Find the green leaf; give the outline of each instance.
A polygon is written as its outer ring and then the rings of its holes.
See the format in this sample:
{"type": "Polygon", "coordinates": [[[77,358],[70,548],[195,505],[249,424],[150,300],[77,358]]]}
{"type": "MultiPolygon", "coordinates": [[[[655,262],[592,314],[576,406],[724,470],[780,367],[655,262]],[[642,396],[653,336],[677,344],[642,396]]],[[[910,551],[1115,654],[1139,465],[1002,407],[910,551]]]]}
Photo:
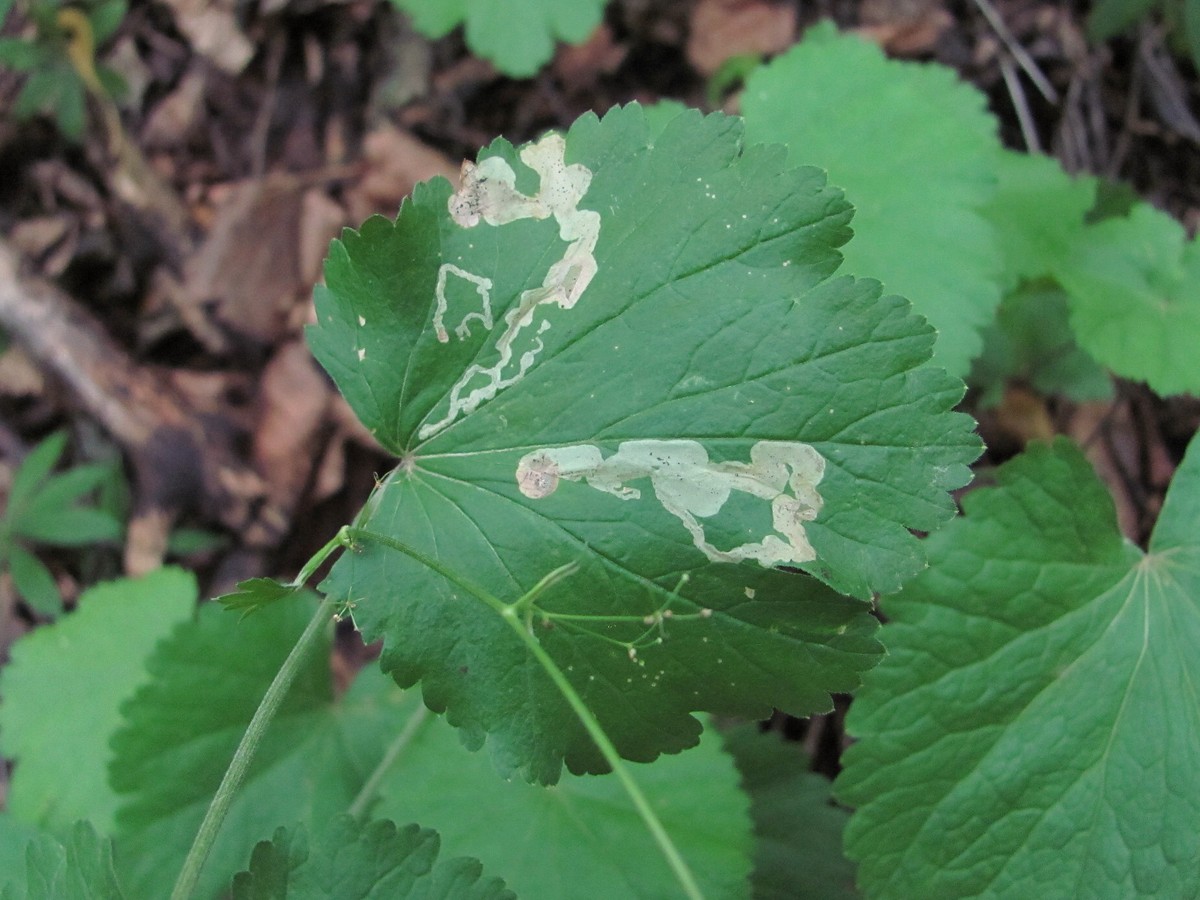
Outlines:
{"type": "Polygon", "coordinates": [[[113,476],[112,466],[103,462],[75,467],[59,474],[43,478],[11,513],[9,525],[13,533],[31,540],[63,546],[75,546],[120,539],[123,527],[110,513],[90,506],[72,506],[113,476]]]}
{"type": "Polygon", "coordinates": [[[1024,382],[1046,395],[1060,394],[1077,401],[1108,400],[1113,396],[1112,379],[1101,366],[1077,345],[1069,324],[1066,294],[1055,284],[1043,281],[1026,285],[1004,298],[995,325],[986,332],[984,353],[975,361],[970,383],[982,388],[981,402],[987,407],[999,403],[1006,383],[1013,381],[1024,382]]]}
{"type": "Polygon", "coordinates": [[[491,147],[457,196],[443,179],[420,186],[395,223],[375,217],[333,245],[310,344],[368,428],[402,459],[368,503],[358,524],[415,550],[417,558],[369,540],[341,558],[324,588],[350,606],[367,640],[385,637],[382,665],[405,687],[422,680],[426,699],[479,748],[486,734],[499,768],[549,783],[557,779],[564,756],[574,773],[607,768],[570,708],[505,620],[478,602],[478,586],[513,602],[553,570],[572,563],[578,570],[537,597],[536,635],[627,758],[642,761],[695,744],[700,731],[693,710],[767,715],[772,704],[800,714],[830,707],[828,691],[851,690],[877,653],[865,607],[823,588],[818,579],[860,596],[894,588],[923,565],[919,544],[907,528],[933,529],[952,512],[945,489],[964,483],[978,446],[965,417],[948,412],[961,396],[961,384],[926,363],[934,336],[899,297],[880,298],[877,282],[828,279],[850,210],[815,169],[784,170],[781,149],[743,146],[738,119],[686,112],[652,138],[639,106],[579,119],[565,139],[552,135],[518,153],[502,140],[491,147]],[[777,571],[781,563],[807,570],[815,579],[777,571]],[[490,221],[467,227],[479,202],[490,221]]]}
{"type": "Polygon", "coordinates": [[[1105,40],[1121,33],[1138,20],[1143,19],[1158,5],[1158,0],[1095,0],[1087,19],[1087,29],[1090,37],[1094,40],[1105,40]]]}
{"type": "Polygon", "coordinates": [[[26,851],[30,842],[41,836],[41,832],[19,821],[7,811],[0,811],[0,898],[16,900],[27,896],[26,872],[26,851]]]}
{"type": "Polygon", "coordinates": [[[175,529],[170,533],[168,544],[168,554],[177,557],[186,557],[213,552],[227,547],[230,542],[228,537],[224,534],[203,529],[182,527],[175,529]]]}
{"type": "Polygon", "coordinates": [[[75,503],[101,486],[104,482],[113,477],[113,466],[108,463],[90,463],[76,466],[47,478],[31,498],[27,508],[29,512],[48,512],[55,508],[75,503]]]}
{"type": "MultiPolygon", "coordinates": [[[[240,621],[213,603],[202,606],[196,621],[182,626],[158,646],[146,666],[153,676],[123,708],[125,726],[114,736],[110,781],[124,801],[117,816],[120,874],[133,897],[167,897],[207,806],[264,692],[313,613],[314,603],[303,597],[294,602],[272,605],[240,621]]],[[[345,811],[403,721],[391,699],[355,687],[334,703],[327,640],[308,659],[261,745],[202,873],[196,898],[214,898],[246,862],[247,849],[258,841],[270,839],[280,821],[325,822],[345,811]]]]}
{"type": "Polygon", "coordinates": [[[25,458],[16,471],[8,497],[6,517],[11,521],[14,516],[18,516],[32,496],[40,489],[61,458],[66,446],[67,435],[60,431],[51,434],[36,445],[25,458]]]}
{"type": "Polygon", "coordinates": [[[91,507],[71,506],[54,509],[38,505],[36,510],[31,503],[19,520],[13,523],[13,531],[22,537],[42,543],[60,546],[83,546],[96,543],[116,541],[122,536],[122,524],[107,512],[91,507]]]}
{"type": "Polygon", "coordinates": [[[871,897],[1053,897],[1136,898],[1192,896],[1200,879],[1200,710],[1194,686],[1200,679],[1200,531],[1200,440],[1195,440],[1177,473],[1146,555],[1121,538],[1111,499],[1078,449],[1061,439],[1052,446],[1037,445],[997,471],[997,486],[966,495],[965,517],[929,539],[931,568],[883,606],[891,621],[882,632],[890,654],[868,678],[851,709],[846,728],[861,739],[846,752],[836,790],[843,801],[858,806],[847,832],[847,852],[860,861],[860,881],[871,897]]]}
{"type": "MultiPolygon", "coordinates": [[[[45,48],[25,38],[4,37],[0,39],[0,64],[17,71],[30,71],[44,63],[47,57],[45,48]]],[[[0,23],[4,16],[0,15],[0,23]]]]}
{"type": "Polygon", "coordinates": [[[112,36],[120,26],[127,12],[127,0],[101,0],[89,8],[88,17],[93,33],[93,39],[96,46],[100,46],[112,36]]]}
{"type": "Polygon", "coordinates": [[[435,0],[435,2],[416,2],[416,0],[392,0],[396,5],[407,13],[418,30],[427,36],[435,38],[444,36],[464,21],[467,15],[468,0],[435,0]]]}
{"type": "Polygon", "coordinates": [[[742,773],[743,785],[750,797],[756,845],[753,887],[754,900],[790,900],[799,896],[809,900],[851,900],[860,896],[854,887],[855,868],[842,853],[842,835],[849,814],[832,804],[830,780],[809,770],[809,760],[800,745],[781,740],[777,733],[760,733],[756,725],[744,725],[725,733],[725,742],[742,773]]]}
{"type": "Polygon", "coordinates": [[[1184,0],[1183,5],[1184,33],[1194,66],[1200,71],[1200,0],[1184,0]]]}
{"type": "Polygon", "coordinates": [[[54,104],[49,111],[53,112],[57,126],[64,136],[76,140],[81,140],[87,125],[86,92],[83,84],[71,71],[64,69],[57,75],[61,80],[59,93],[54,104]]]}
{"type": "Polygon", "coordinates": [[[297,594],[300,589],[293,585],[285,584],[270,578],[255,578],[238,582],[235,591],[216,598],[216,601],[230,611],[241,611],[246,615],[278,601],[297,594]]]}
{"type": "Polygon", "coordinates": [[[62,836],[76,819],[87,818],[104,833],[111,833],[117,798],[108,785],[109,741],[120,723],[119,704],[149,679],[145,660],[157,642],[192,613],[198,591],[192,574],[168,567],[139,578],[103,583],[81,594],[76,610],[56,624],[35,630],[13,645],[11,661],[0,674],[0,752],[16,761],[8,798],[8,810],[22,820],[62,836]]]}
{"type": "Polygon", "coordinates": [[[57,71],[49,69],[39,69],[31,72],[12,107],[13,114],[20,119],[30,118],[45,110],[52,110],[61,93],[62,81],[57,71]]]}
{"type": "Polygon", "coordinates": [[[845,249],[847,271],[881,279],[886,289],[905,295],[939,332],[934,359],[953,374],[964,375],[981,348],[980,330],[990,321],[1001,296],[996,282],[1001,268],[992,227],[981,214],[994,191],[999,146],[994,119],[986,112],[986,98],[947,67],[887,60],[878,47],[855,37],[838,35],[830,23],[808,29],[802,42],[749,77],[742,101],[749,140],[786,143],[792,163],[816,164],[828,170],[830,182],[844,188],[855,209],[854,238],[845,249]]]}
{"type": "Polygon", "coordinates": [[[467,43],[473,53],[492,61],[500,71],[512,76],[523,77],[532,75],[553,56],[555,40],[571,43],[582,43],[600,23],[606,0],[450,0],[394,0],[399,7],[410,14],[417,29],[428,36],[438,37],[465,21],[467,43]]]}
{"type": "Polygon", "coordinates": [[[996,159],[999,181],[997,191],[982,211],[994,227],[1003,258],[1005,289],[1011,291],[1022,281],[1047,278],[1056,270],[1072,244],[1083,232],[1085,218],[1096,202],[1097,178],[1070,177],[1055,158],[1004,150],[996,159]]]}
{"type": "Polygon", "coordinates": [[[112,847],[109,841],[98,836],[90,823],[82,821],[75,823],[65,846],[47,835],[32,840],[26,850],[25,900],[121,900],[124,896],[114,869],[112,847]]]}
{"type": "MultiPolygon", "coordinates": [[[[380,785],[380,799],[372,814],[401,821],[417,821],[438,831],[446,854],[477,856],[488,871],[500,872],[519,897],[589,900],[597,896],[668,897],[678,894],[678,884],[617,779],[612,776],[566,776],[552,788],[498,779],[487,758],[467,751],[444,720],[429,718],[403,750],[396,765],[380,785]]],[[[747,804],[732,759],[722,751],[719,734],[708,728],[699,746],[682,754],[663,758],[649,766],[633,766],[633,774],[708,897],[745,897],[752,845],[747,804]]],[[[406,709],[421,710],[419,698],[412,692],[406,695],[406,709]]]]}
{"type": "Polygon", "coordinates": [[[1109,218],[1084,230],[1055,274],[1070,296],[1071,323],[1081,347],[1120,376],[1145,381],[1159,394],[1200,393],[1200,366],[1196,365],[1195,348],[1200,345],[1200,243],[1189,239],[1178,221],[1146,204],[1140,204],[1124,219],[1109,218]]]}
{"type": "Polygon", "coordinates": [[[18,545],[12,543],[7,550],[8,564],[17,592],[36,613],[51,619],[56,618],[63,613],[63,600],[53,575],[36,556],[18,545]]]}
{"type": "Polygon", "coordinates": [[[394,898],[420,898],[424,900],[515,900],[516,895],[497,877],[482,878],[482,867],[475,859],[439,859],[439,837],[436,832],[412,824],[399,828],[391,821],[376,821],[362,825],[347,815],[335,818],[316,840],[307,841],[304,827],[277,830],[272,842],[256,845],[248,872],[239,873],[233,884],[233,900],[324,900],[335,897],[387,900],[394,898]]]}

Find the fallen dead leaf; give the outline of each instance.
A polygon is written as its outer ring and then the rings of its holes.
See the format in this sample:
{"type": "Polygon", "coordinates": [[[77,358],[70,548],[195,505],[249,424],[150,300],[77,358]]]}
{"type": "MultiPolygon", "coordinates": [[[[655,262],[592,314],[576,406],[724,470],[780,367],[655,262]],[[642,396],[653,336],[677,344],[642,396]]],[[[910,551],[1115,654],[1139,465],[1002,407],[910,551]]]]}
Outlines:
{"type": "Polygon", "coordinates": [[[613,30],[603,22],[584,43],[577,45],[562,44],[552,63],[553,72],[566,86],[574,90],[586,90],[595,86],[601,76],[611,74],[617,70],[628,55],[629,47],[625,44],[618,44],[614,39],[613,30]]]}
{"type": "Polygon", "coordinates": [[[1085,454],[1113,496],[1118,521],[1122,534],[1135,542],[1139,537],[1139,518],[1138,505],[1131,492],[1131,483],[1125,473],[1137,471],[1136,447],[1133,441],[1133,425],[1127,404],[1104,402],[1081,403],[1070,417],[1065,430],[1067,435],[1084,448],[1085,454]]]}
{"type": "Polygon", "coordinates": [[[954,18],[944,7],[944,0],[864,0],[860,9],[861,26],[856,32],[880,45],[892,56],[916,56],[930,53],[941,36],[954,22],[954,18]]]}
{"type": "Polygon", "coordinates": [[[726,60],[737,55],[769,55],[781,52],[793,43],[797,25],[797,14],[794,5],[755,0],[700,0],[692,13],[686,49],[688,61],[696,71],[705,76],[714,75],[726,60]]]}
{"type": "Polygon", "coordinates": [[[361,179],[347,191],[347,204],[352,221],[359,222],[376,213],[394,215],[402,200],[409,195],[416,184],[438,175],[442,175],[456,182],[459,167],[444,154],[428,146],[407,132],[389,124],[377,128],[366,136],[364,143],[365,170],[361,179]]]}
{"type": "Polygon", "coordinates": [[[24,397],[39,396],[46,390],[45,377],[20,346],[14,344],[0,354],[0,394],[12,397],[24,397]]]}
{"type": "Polygon", "coordinates": [[[219,334],[222,329],[267,345],[273,344],[293,327],[296,306],[303,303],[316,280],[324,248],[340,227],[344,216],[337,206],[314,195],[322,192],[292,175],[271,175],[263,180],[232,185],[225,196],[216,206],[212,230],[197,252],[185,262],[182,289],[175,302],[182,305],[180,316],[200,341],[213,350],[225,350],[219,334]],[[205,327],[206,319],[217,328],[205,327]]]}
{"type": "Polygon", "coordinates": [[[280,518],[278,528],[286,530],[313,472],[332,397],[332,388],[315,363],[304,341],[298,338],[280,346],[262,372],[257,399],[257,423],[253,438],[253,461],[266,482],[267,495],[280,518]]]}
{"type": "Polygon", "coordinates": [[[232,75],[240,74],[255,54],[254,46],[238,26],[234,13],[234,3],[230,0],[167,0],[167,6],[173,11],[178,28],[189,41],[195,51],[209,60],[220,69],[232,75]]]}
{"type": "Polygon", "coordinates": [[[184,145],[198,129],[203,119],[205,94],[208,86],[208,79],[204,66],[193,66],[180,80],[176,87],[152,108],[141,131],[141,139],[147,150],[170,149],[184,145]]]}

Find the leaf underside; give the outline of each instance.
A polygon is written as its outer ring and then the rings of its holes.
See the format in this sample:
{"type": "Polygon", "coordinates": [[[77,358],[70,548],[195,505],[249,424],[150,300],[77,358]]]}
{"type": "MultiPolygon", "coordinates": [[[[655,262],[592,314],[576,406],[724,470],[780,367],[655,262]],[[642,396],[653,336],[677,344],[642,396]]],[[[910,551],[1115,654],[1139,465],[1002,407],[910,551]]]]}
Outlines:
{"type": "MultiPolygon", "coordinates": [[[[851,209],[815,168],[787,169],[781,148],[745,147],[738,119],[688,112],[650,129],[640,106],[580,118],[564,139],[551,136],[517,151],[502,140],[488,148],[458,194],[442,179],[419,186],[394,223],[377,217],[332,246],[311,346],[367,427],[402,460],[367,503],[358,524],[435,559],[457,579],[513,602],[558,566],[574,563],[578,571],[538,597],[534,631],[626,758],[645,760],[695,744],[701,728],[690,711],[763,715],[774,705],[802,715],[830,707],[828,692],[852,690],[879,653],[865,605],[838,595],[894,590],[924,564],[910,528],[932,530],[953,512],[946,490],[964,484],[979,446],[966,417],[949,411],[962,395],[960,382],[927,365],[934,334],[898,297],[881,297],[877,282],[833,278],[851,209]]],[[[486,737],[500,770],[552,783],[565,760],[573,772],[601,771],[605,766],[571,710],[507,624],[458,585],[401,552],[368,541],[340,560],[323,588],[350,605],[367,640],[386,639],[381,663],[403,687],[421,681],[426,701],[478,748],[486,737]]]]}

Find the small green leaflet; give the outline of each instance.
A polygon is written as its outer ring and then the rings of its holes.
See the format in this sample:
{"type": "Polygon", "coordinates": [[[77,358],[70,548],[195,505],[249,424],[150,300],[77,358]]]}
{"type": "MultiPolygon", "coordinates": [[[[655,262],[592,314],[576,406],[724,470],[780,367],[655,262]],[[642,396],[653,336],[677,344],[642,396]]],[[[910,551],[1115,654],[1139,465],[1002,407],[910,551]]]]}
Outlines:
{"type": "Polygon", "coordinates": [[[1200,394],[1200,365],[1196,364],[1195,350],[1200,344],[1200,240],[1189,240],[1180,222],[1146,204],[1138,203],[1125,218],[1110,218],[1082,230],[1054,273],[1069,294],[1072,326],[1080,346],[1096,359],[1123,377],[1145,381],[1161,395],[1184,393],[1200,394]]]}
{"type": "Polygon", "coordinates": [[[332,897],[380,900],[517,900],[498,877],[483,877],[480,863],[468,858],[439,859],[439,838],[436,832],[413,825],[399,827],[387,820],[362,824],[347,816],[338,816],[311,841],[304,826],[277,829],[271,841],[256,845],[247,871],[236,875],[233,885],[233,900],[325,900],[332,897]]]}
{"type": "Polygon", "coordinates": [[[340,560],[324,588],[349,607],[367,640],[385,637],[382,665],[405,687],[421,680],[426,700],[478,748],[486,736],[498,767],[544,782],[557,780],[564,757],[573,772],[603,770],[604,763],[564,700],[506,623],[475,600],[464,584],[514,602],[554,569],[571,564],[576,571],[541,594],[530,626],[627,759],[646,760],[693,745],[701,731],[693,710],[763,715],[774,705],[802,715],[830,706],[829,691],[852,690],[879,653],[866,607],[821,585],[862,597],[896,588],[924,565],[919,544],[907,529],[935,529],[954,509],[945,491],[966,482],[978,445],[966,416],[949,412],[962,395],[961,383],[927,364],[934,333],[899,297],[881,297],[877,282],[830,278],[848,233],[849,205],[817,169],[786,169],[782,148],[746,147],[738,119],[687,112],[650,128],[640,107],[629,105],[517,150],[500,140],[482,153],[457,193],[444,179],[420,185],[395,222],[376,217],[332,246],[310,345],[363,421],[401,461],[370,499],[357,524],[434,560],[457,581],[378,541],[364,541],[340,560]],[[779,564],[802,569],[812,578],[778,571],[779,564]]]}
{"type": "Polygon", "coordinates": [[[9,881],[9,873],[0,873],[0,900],[121,900],[125,897],[114,869],[112,845],[108,839],[99,837],[90,823],[81,820],[73,826],[64,844],[48,836],[38,836],[29,842],[25,855],[25,873],[22,881],[9,881]]]}
{"type": "Polygon", "coordinates": [[[234,591],[216,598],[217,602],[230,611],[241,611],[243,615],[247,615],[285,598],[295,594],[302,589],[294,585],[285,584],[270,578],[257,577],[239,582],[234,591]]]}
{"type": "Polygon", "coordinates": [[[861,739],[848,750],[836,789],[841,801],[858,806],[847,831],[847,851],[860,862],[860,883],[870,898],[1038,897],[1151,898],[1195,896],[1200,882],[1200,667],[1200,438],[1195,440],[1176,474],[1146,554],[1121,538],[1111,499],[1078,449],[1062,438],[1052,446],[1039,445],[997,470],[997,486],[966,495],[965,517],[929,539],[931,568],[883,605],[890,621],[882,633],[890,655],[868,677],[852,707],[846,728],[861,739]]]}

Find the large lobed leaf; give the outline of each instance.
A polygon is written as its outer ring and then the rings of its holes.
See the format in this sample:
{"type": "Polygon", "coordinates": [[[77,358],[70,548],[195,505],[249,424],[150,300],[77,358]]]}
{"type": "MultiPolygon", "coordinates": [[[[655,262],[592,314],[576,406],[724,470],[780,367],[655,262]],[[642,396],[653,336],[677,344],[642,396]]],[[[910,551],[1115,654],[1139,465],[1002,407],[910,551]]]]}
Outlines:
{"type": "Polygon", "coordinates": [[[11,661],[0,676],[0,752],[16,762],[6,808],[24,823],[37,824],[56,835],[64,837],[77,819],[89,819],[103,834],[111,833],[118,799],[108,783],[108,765],[112,757],[109,740],[120,724],[119,704],[150,679],[145,662],[155,644],[192,615],[198,590],[193,575],[178,569],[164,568],[137,579],[116,580],[93,587],[80,596],[77,609],[58,623],[35,630],[13,646],[11,661]]]}
{"type": "Polygon", "coordinates": [[[773,704],[801,715],[829,707],[828,691],[852,690],[879,653],[867,609],[820,584],[861,596],[894,589],[924,564],[909,528],[934,529],[953,511],[945,490],[963,484],[978,447],[966,417],[951,412],[962,385],[926,363],[934,335],[900,297],[881,297],[877,282],[829,278],[846,236],[850,207],[815,168],[786,169],[781,148],[744,147],[739,120],[686,112],[651,131],[639,106],[581,118],[564,139],[552,135],[518,152],[501,140],[484,152],[457,195],[443,179],[420,186],[394,223],[376,217],[332,246],[312,347],[369,429],[402,459],[365,507],[359,524],[432,558],[453,577],[370,540],[339,561],[324,589],[349,604],[367,640],[386,639],[381,663],[403,687],[422,681],[426,701],[478,748],[487,734],[500,769],[553,783],[564,759],[575,773],[606,768],[589,737],[517,635],[462,585],[481,586],[510,602],[564,563],[578,570],[537,599],[550,621],[536,635],[626,757],[643,761],[693,745],[701,729],[691,710],[765,715],[773,704]],[[787,575],[777,565],[804,569],[816,578],[787,575]]]}
{"type": "Polygon", "coordinates": [[[831,182],[844,188],[855,207],[854,238],[845,249],[847,271],[881,279],[886,289],[904,294],[938,331],[935,360],[960,377],[981,349],[980,330],[989,323],[1000,298],[998,283],[1001,261],[992,227],[981,213],[994,192],[1000,147],[993,118],[986,112],[986,98],[947,67],[887,60],[878,47],[854,36],[839,35],[830,22],[808,29],[802,42],[749,77],[742,102],[749,139],[786,143],[791,162],[818,165],[828,170],[831,182]]]}
{"type": "MultiPolygon", "coordinates": [[[[372,814],[402,822],[415,821],[438,830],[445,853],[476,856],[489,871],[500,873],[519,897],[588,900],[598,897],[658,898],[678,895],[680,886],[616,777],[566,775],[552,787],[500,780],[486,757],[466,752],[446,722],[430,717],[404,750],[397,765],[380,784],[380,800],[372,814]]],[[[695,875],[703,894],[712,899],[746,897],[753,845],[746,795],[740,790],[735,762],[722,750],[720,737],[710,726],[696,748],[646,766],[632,766],[632,774],[695,875]]],[[[421,710],[419,698],[412,693],[405,698],[409,709],[421,710]]]]}
{"type": "Polygon", "coordinates": [[[998,486],[967,495],[964,518],[929,539],[931,568],[885,604],[887,660],[869,675],[851,710],[846,728],[861,739],[847,751],[837,789],[840,799],[858,807],[847,831],[847,852],[860,861],[860,883],[871,897],[1074,897],[1117,898],[1194,896],[1200,881],[1200,668],[1195,651],[1200,641],[1200,442],[1194,442],[1178,471],[1146,554],[1121,539],[1110,497],[1078,450],[1062,439],[1053,446],[1037,445],[997,471],[998,486]]]}
{"type": "MultiPolygon", "coordinates": [[[[158,645],[146,664],[154,677],[123,706],[125,723],[113,739],[112,786],[124,797],[117,818],[118,865],[133,897],[166,896],[231,757],[268,685],[310,618],[314,606],[303,597],[265,607],[242,620],[212,603],[202,607],[196,621],[184,624],[158,645]]],[[[269,840],[280,823],[324,824],[347,808],[403,721],[395,704],[382,695],[355,687],[334,703],[327,641],[310,655],[261,744],[204,869],[195,897],[212,897],[227,884],[256,841],[269,840]]]]}
{"type": "Polygon", "coordinates": [[[1141,202],[1124,218],[1109,218],[1081,231],[1054,273],[1068,292],[1072,324],[1081,347],[1121,376],[1145,381],[1159,394],[1200,393],[1200,366],[1196,366],[1195,349],[1200,343],[1200,240],[1188,238],[1182,225],[1173,218],[1141,202]]]}

